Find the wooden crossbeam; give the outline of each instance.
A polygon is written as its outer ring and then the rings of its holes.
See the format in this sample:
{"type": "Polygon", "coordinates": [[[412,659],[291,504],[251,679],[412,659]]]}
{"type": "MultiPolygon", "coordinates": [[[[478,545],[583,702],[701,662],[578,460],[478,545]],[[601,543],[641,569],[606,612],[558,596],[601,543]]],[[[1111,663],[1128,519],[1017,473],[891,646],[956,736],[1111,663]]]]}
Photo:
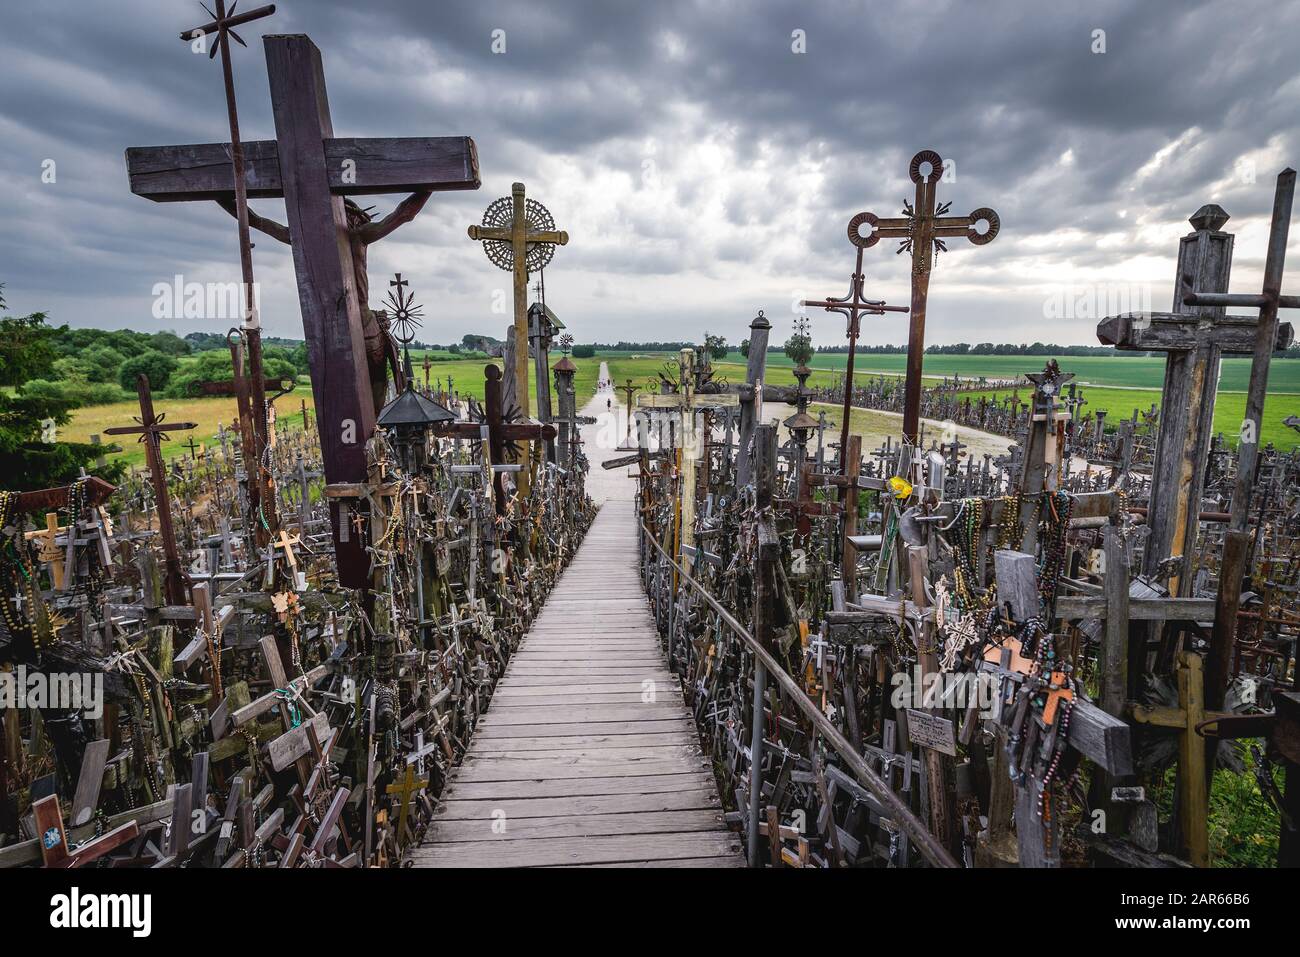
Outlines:
{"type": "MultiPolygon", "coordinates": [[[[394,138],[325,138],[322,142],[325,171],[331,194],[341,196],[477,189],[481,183],[474,139],[464,136],[394,138]]],[[[234,177],[228,142],[190,145],[135,147],[125,150],[131,192],[156,202],[177,202],[233,198],[234,177]]],[[[274,140],[244,142],[248,198],[281,198],[284,194],[279,148],[274,140]]]]}

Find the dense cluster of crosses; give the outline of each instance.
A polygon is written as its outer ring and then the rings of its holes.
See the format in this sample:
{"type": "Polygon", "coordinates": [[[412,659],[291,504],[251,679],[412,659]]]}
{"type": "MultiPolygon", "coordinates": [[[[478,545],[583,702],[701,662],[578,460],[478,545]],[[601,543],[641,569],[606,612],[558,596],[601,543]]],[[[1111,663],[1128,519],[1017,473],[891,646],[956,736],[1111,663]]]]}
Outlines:
{"type": "MultiPolygon", "coordinates": [[[[850,366],[835,388],[808,389],[808,368],[795,368],[796,388],[764,384],[768,322],[761,314],[750,326],[749,372],[743,385],[718,386],[708,362],[684,350],[678,371],[638,398],[639,448],[605,467],[636,466],[642,527],[642,572],[665,642],[749,842],[750,863],[795,866],[1055,866],[1091,863],[1154,867],[1210,864],[1208,790],[1238,739],[1246,739],[1263,795],[1277,810],[1280,864],[1299,862],[1300,697],[1294,688],[1300,565],[1300,454],[1257,443],[1271,354],[1293,340],[1277,311],[1298,304],[1279,290],[1294,173],[1280,175],[1263,294],[1228,293],[1232,241],[1222,209],[1209,205],[1196,213],[1180,248],[1171,312],[1108,317],[1097,326],[1102,343],[1169,356],[1161,407],[1117,424],[1083,411],[1086,395],[1056,363],[1027,372],[1012,395],[996,401],[967,394],[1007,383],[949,381],[922,389],[919,362],[909,363],[907,383],[886,377],[854,382],[851,361],[859,316],[885,311],[861,290],[863,214],[849,228],[859,259],[847,297],[807,303],[840,312],[849,320],[850,366]],[[1226,353],[1252,356],[1251,390],[1241,435],[1215,436],[1212,426],[1219,358],[1226,353]],[[847,426],[828,444],[826,411],[874,407],[904,414],[904,436],[866,454],[847,426]],[[1013,440],[1004,456],[968,455],[957,422],[1013,440]],[[1161,827],[1155,810],[1171,764],[1176,767],[1173,823],[1161,827]],[[1288,787],[1276,785],[1273,768],[1286,768],[1288,787]],[[1259,315],[1225,315],[1234,306],[1259,315]]],[[[959,223],[974,241],[997,232],[997,215],[981,210],[959,223]],[[968,221],[983,218],[993,227],[980,235],[968,221]]],[[[906,219],[885,226],[911,238],[933,201],[922,194],[906,219]]],[[[930,263],[913,266],[913,319],[924,310],[930,263]]]]}
{"type": "Polygon", "coordinates": [[[518,280],[507,372],[486,364],[480,402],[448,381],[418,383],[407,351],[420,311],[400,274],[382,310],[366,303],[365,247],[413,217],[433,190],[478,188],[478,156],[470,138],[344,139],[333,136],[319,51],[305,35],[264,38],[277,139],[240,143],[230,72],[231,29],[272,13],[270,6],[235,15],[218,2],[215,21],[181,36],[221,55],[232,139],[226,143],[129,149],[130,189],[156,202],[211,201],[236,213],[245,282],[252,283],[250,228],[291,244],[308,348],[313,403],[285,398],[296,384],[267,381],[260,368],[260,320],[252,306],[229,340],[233,378],[203,391],[235,396],[238,418],[208,437],[156,410],[148,379],[138,380],[139,418],[104,432],[124,445],[137,439],[146,454],[117,487],[88,475],[66,487],[0,495],[5,543],[0,564],[0,678],[24,683],[24,698],[0,700],[0,866],[348,867],[397,865],[428,824],[436,800],[521,637],[592,522],[571,360],[549,356],[560,322],[544,302],[526,302],[528,272],[565,237],[511,219],[510,211],[539,215],[521,186],[480,238],[505,246],[518,280]],[[374,223],[356,216],[347,196],[393,192],[410,193],[391,216],[374,223]],[[25,695],[53,686],[60,673],[99,684],[95,702],[25,695]],[[284,196],[290,219],[283,227],[248,209],[249,199],[284,196]],[[539,419],[529,418],[528,356],[539,369],[539,419]]]}

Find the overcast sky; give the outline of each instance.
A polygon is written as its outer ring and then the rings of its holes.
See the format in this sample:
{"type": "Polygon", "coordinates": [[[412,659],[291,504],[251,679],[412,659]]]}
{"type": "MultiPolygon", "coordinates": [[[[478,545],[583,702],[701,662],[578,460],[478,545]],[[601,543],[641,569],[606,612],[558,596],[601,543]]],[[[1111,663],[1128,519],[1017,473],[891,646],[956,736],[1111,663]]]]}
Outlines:
{"type": "MultiPolygon", "coordinates": [[[[894,216],[912,189],[906,166],[916,150],[932,148],[956,166],[938,194],[958,215],[986,205],[1001,214],[1001,234],[986,247],[955,239],[938,259],[931,285],[928,341],[1096,341],[1089,302],[1135,289],[1157,309],[1169,309],[1178,237],[1200,204],[1219,202],[1237,235],[1234,289],[1258,290],[1274,177],[1298,156],[1300,3],[1259,0],[1224,2],[809,2],[478,0],[285,0],[273,17],[241,29],[249,48],[235,47],[236,84],[244,139],[273,137],[262,34],[308,33],[322,51],[335,131],[339,136],[473,136],[484,182],[477,192],[437,193],[417,220],[371,250],[373,306],[390,272],[401,270],[425,306],[424,341],[450,341],[469,331],[501,334],[508,317],[492,309],[509,280],[465,234],[487,204],[522,179],[571,237],[546,272],[547,300],[580,341],[700,339],[706,329],[739,342],[758,308],[774,320],[774,338],[789,334],[795,298],[845,294],[854,259],[845,224],[859,210],[894,216]]],[[[188,283],[239,279],[235,221],[211,204],[155,204],[129,193],[123,155],[125,147],[228,140],[219,66],[181,42],[177,34],[208,19],[190,0],[51,0],[20,4],[6,0],[0,32],[0,277],[12,312],[47,310],[55,322],[115,328],[225,331],[229,321],[154,318],[154,287],[180,273],[188,283]]],[[[268,334],[302,336],[292,263],[286,248],[264,238],[253,253],[268,334]]],[[[909,263],[884,240],[865,254],[868,294],[907,303],[909,263]]],[[[905,319],[896,315],[866,320],[865,342],[905,343],[905,319]]],[[[815,342],[842,343],[841,319],[812,313],[815,342]]],[[[253,208],[282,221],[283,204],[263,199],[253,208]]],[[[1300,228],[1291,243],[1292,270],[1300,269],[1300,228]]],[[[401,197],[375,197],[380,215],[401,197]]]]}

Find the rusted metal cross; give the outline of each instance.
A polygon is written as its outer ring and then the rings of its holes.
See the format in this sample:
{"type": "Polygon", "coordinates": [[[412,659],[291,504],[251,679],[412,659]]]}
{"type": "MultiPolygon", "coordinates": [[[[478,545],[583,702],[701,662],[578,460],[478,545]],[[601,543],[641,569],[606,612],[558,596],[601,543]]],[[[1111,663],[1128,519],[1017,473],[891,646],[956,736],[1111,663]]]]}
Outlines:
{"type": "Polygon", "coordinates": [[[243,449],[252,480],[249,488],[253,512],[260,510],[267,524],[265,532],[258,522],[256,540],[259,545],[266,544],[270,530],[276,528],[275,497],[270,473],[261,467],[262,453],[267,443],[267,403],[263,369],[260,319],[257,309],[252,262],[244,151],[240,136],[229,39],[248,46],[232,28],[272,15],[275,11],[275,5],[264,6],[236,15],[237,0],[227,13],[224,0],[216,0],[214,12],[202,4],[212,21],[181,34],[181,39],[200,49],[207,43],[210,59],[220,52],[230,135],[230,150],[245,310],[242,331],[249,361],[249,383],[251,387],[251,408],[240,432],[253,447],[243,449]]]}
{"type": "Polygon", "coordinates": [[[865,315],[882,315],[888,312],[908,313],[908,307],[886,305],[884,301],[870,300],[863,297],[864,279],[862,264],[864,246],[857,234],[858,217],[854,217],[849,226],[849,238],[857,248],[855,269],[850,281],[849,293],[842,298],[831,297],[824,300],[803,300],[802,305],[822,308],[829,312],[836,312],[846,317],[848,324],[847,334],[849,343],[844,383],[843,410],[840,447],[841,453],[841,474],[847,475],[847,454],[856,344],[860,330],[860,316],[865,315]]]}
{"type": "Polygon", "coordinates": [[[155,415],[148,377],[142,373],[137,376],[137,391],[141,415],[134,418],[139,425],[107,428],[104,434],[115,435],[135,434],[146,446],[146,454],[159,520],[159,527],[165,559],[165,595],[168,605],[188,605],[188,581],[182,567],[176,542],[170,507],[170,500],[161,451],[161,442],[169,440],[168,432],[197,428],[195,423],[185,422],[163,424],[165,413],[155,415]]]}
{"type": "Polygon", "coordinates": [[[882,238],[896,238],[901,240],[898,252],[910,251],[912,262],[911,289],[911,318],[909,336],[903,431],[906,439],[913,447],[918,443],[924,336],[929,279],[935,252],[947,249],[943,239],[963,236],[976,245],[990,244],[1000,229],[1000,219],[991,208],[978,208],[966,216],[947,216],[951,203],[936,205],[936,187],[944,172],[944,161],[934,150],[922,150],[912,157],[908,173],[915,186],[915,203],[904,202],[903,217],[881,219],[870,212],[861,212],[854,217],[849,226],[850,240],[861,249],[872,247],[882,238]],[[861,231],[864,225],[871,227],[866,235],[861,231]],[[976,227],[981,223],[986,225],[982,232],[976,227]]]}

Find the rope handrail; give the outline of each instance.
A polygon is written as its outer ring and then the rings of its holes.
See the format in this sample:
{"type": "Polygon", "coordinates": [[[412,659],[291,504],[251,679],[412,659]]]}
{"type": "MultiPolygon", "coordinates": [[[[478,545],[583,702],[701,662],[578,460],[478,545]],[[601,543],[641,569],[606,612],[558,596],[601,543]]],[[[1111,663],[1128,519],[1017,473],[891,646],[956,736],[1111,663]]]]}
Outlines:
{"type": "Polygon", "coordinates": [[[926,860],[936,867],[955,868],[960,866],[951,854],[901,800],[882,778],[878,776],[778,662],[712,595],[669,555],[644,522],[639,522],[643,535],[675,570],[681,580],[690,586],[751,651],[776,682],[845,763],[864,788],[880,801],[926,860]]]}

